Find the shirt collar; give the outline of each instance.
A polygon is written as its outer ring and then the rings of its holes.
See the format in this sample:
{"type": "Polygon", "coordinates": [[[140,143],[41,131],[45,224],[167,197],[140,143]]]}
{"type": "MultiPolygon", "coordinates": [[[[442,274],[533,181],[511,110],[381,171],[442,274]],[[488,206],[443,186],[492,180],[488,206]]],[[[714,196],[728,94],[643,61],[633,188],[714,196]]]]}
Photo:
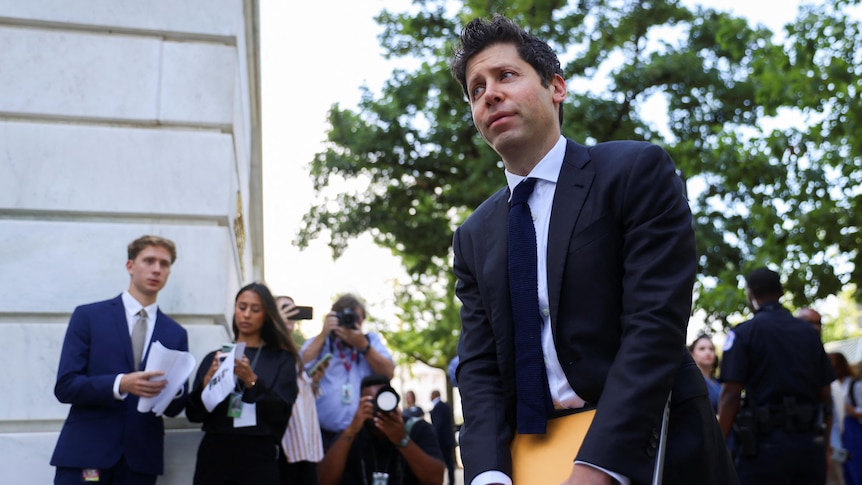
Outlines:
{"type": "Polygon", "coordinates": [[[515,188],[524,178],[531,177],[550,182],[555,184],[557,182],[565,154],[566,146],[566,139],[561,135],[557,142],[551,149],[539,162],[526,177],[515,174],[505,170],[505,174],[510,191],[509,200],[515,188]]]}
{"type": "Polygon", "coordinates": [[[146,311],[148,316],[148,321],[154,321],[158,308],[158,304],[154,303],[145,307],[139,302],[126,290],[121,295],[126,314],[130,317],[136,315],[143,307],[146,311]]]}

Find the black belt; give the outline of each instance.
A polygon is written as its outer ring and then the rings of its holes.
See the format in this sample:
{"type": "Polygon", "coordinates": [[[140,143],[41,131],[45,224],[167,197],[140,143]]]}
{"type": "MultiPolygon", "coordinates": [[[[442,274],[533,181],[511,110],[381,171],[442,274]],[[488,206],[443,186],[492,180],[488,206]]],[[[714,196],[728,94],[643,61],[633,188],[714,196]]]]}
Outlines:
{"type": "Polygon", "coordinates": [[[583,407],[579,408],[570,408],[556,409],[549,414],[549,419],[553,419],[562,417],[583,412],[594,410],[596,409],[596,404],[586,403],[583,407]]]}

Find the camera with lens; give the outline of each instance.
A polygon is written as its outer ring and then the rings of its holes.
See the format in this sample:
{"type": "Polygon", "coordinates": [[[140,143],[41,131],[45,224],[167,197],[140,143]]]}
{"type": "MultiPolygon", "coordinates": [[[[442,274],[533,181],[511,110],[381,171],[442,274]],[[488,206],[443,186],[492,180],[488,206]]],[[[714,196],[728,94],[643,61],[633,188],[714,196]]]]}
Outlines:
{"type": "Polygon", "coordinates": [[[390,386],[383,386],[377,391],[373,401],[375,415],[379,412],[385,413],[387,414],[396,410],[400,401],[400,397],[396,391],[390,386]]]}
{"type": "Polygon", "coordinates": [[[339,326],[354,329],[359,320],[358,314],[351,308],[346,308],[342,311],[336,313],[336,318],[337,316],[339,326]]]}

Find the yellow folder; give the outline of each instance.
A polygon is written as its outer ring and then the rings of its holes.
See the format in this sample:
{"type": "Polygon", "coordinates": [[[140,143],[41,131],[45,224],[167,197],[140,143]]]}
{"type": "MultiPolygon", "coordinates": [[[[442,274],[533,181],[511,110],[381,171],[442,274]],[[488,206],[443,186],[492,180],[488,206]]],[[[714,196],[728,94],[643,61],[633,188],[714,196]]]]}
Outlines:
{"type": "Polygon", "coordinates": [[[511,445],[513,465],[513,485],[559,485],[571,474],[574,460],[595,415],[595,409],[552,419],[548,421],[546,434],[530,434],[526,435],[516,434],[511,445]]]}

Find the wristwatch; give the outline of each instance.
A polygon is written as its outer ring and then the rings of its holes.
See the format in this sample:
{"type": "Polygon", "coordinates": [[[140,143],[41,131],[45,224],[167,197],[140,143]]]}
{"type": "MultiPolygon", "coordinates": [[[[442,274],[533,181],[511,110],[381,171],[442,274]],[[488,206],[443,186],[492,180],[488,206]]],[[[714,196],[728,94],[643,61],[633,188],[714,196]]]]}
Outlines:
{"type": "Polygon", "coordinates": [[[366,346],[363,348],[359,350],[359,353],[363,355],[366,355],[369,351],[371,347],[371,345],[369,341],[366,346]]]}
{"type": "Polygon", "coordinates": [[[398,446],[402,449],[406,447],[410,441],[410,437],[409,434],[407,434],[399,441],[398,446]]]}

